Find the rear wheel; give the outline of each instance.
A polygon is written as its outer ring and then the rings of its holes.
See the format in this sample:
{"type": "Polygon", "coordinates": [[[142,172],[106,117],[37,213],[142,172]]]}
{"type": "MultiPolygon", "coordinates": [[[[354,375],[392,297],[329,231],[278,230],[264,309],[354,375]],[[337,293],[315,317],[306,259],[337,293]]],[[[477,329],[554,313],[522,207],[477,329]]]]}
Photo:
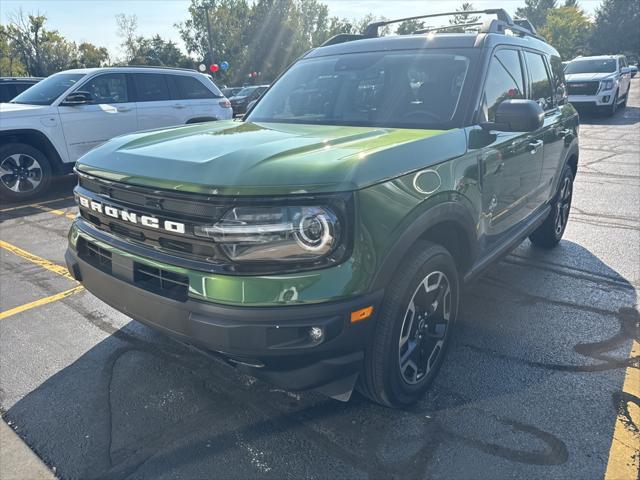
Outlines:
{"type": "Polygon", "coordinates": [[[420,242],[410,251],[392,281],[376,324],[374,335],[366,351],[364,370],[359,379],[358,390],[364,395],[375,402],[392,407],[403,407],[411,405],[421,398],[435,377],[441,365],[452,334],[458,311],[459,292],[458,273],[453,259],[448,251],[442,247],[428,242],[420,242]]]}
{"type": "Polygon", "coordinates": [[[12,143],[0,148],[0,194],[3,198],[13,201],[24,200],[35,197],[46,190],[51,180],[52,174],[51,166],[43,153],[30,145],[19,143],[12,143]]]}
{"type": "Polygon", "coordinates": [[[537,247],[548,249],[555,247],[560,241],[567,226],[572,200],[574,173],[570,166],[566,165],[563,170],[558,189],[551,205],[552,209],[547,218],[529,237],[531,242],[537,247]]]}

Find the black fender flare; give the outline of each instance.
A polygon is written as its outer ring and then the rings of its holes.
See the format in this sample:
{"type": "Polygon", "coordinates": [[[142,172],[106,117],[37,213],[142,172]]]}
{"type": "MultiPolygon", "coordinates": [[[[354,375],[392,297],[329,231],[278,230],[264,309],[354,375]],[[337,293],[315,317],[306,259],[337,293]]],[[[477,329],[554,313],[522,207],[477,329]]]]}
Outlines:
{"type": "Polygon", "coordinates": [[[218,121],[218,119],[214,117],[196,117],[190,119],[185,123],[187,124],[191,124],[209,122],[214,121],[218,121]]]}
{"type": "Polygon", "coordinates": [[[470,265],[478,258],[479,246],[476,231],[476,224],[470,212],[458,201],[447,201],[428,208],[416,218],[408,220],[408,224],[400,227],[403,231],[383,260],[381,265],[373,279],[371,291],[379,291],[386,287],[404,258],[407,252],[415,242],[431,228],[442,222],[453,222],[465,232],[467,246],[470,250],[470,265]]]}

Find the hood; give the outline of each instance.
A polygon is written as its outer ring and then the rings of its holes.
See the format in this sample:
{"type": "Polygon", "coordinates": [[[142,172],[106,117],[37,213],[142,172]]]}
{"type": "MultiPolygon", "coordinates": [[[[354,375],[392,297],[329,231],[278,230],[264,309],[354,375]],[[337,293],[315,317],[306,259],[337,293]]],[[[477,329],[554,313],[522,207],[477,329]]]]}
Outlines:
{"type": "Polygon", "coordinates": [[[590,73],[568,74],[565,73],[565,78],[567,82],[578,82],[599,81],[610,78],[615,76],[615,72],[610,72],[608,73],[590,73]]]}
{"type": "Polygon", "coordinates": [[[210,194],[235,195],[285,194],[355,190],[465,154],[466,138],[463,130],[427,130],[329,126],[223,121],[140,133],[116,138],[89,152],[77,162],[80,171],[116,181],[153,187],[210,194]]]}
{"type": "Polygon", "coordinates": [[[35,105],[11,103],[0,103],[0,114],[9,118],[36,116],[51,113],[51,110],[56,108],[49,105],[35,105]]]}

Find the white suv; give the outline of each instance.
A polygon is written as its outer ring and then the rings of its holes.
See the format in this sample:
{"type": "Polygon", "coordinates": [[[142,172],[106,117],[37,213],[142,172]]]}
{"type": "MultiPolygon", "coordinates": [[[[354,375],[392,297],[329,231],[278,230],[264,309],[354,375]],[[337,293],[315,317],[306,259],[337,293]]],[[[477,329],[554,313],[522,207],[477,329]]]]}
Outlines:
{"type": "Polygon", "coordinates": [[[232,107],[209,77],[192,70],[145,67],[115,67],[71,70],[53,75],[30,88],[9,102],[0,104],[0,195],[11,200],[25,199],[42,193],[47,187],[53,175],[71,172],[76,160],[91,149],[116,136],[138,131],[191,123],[232,119],[232,107]]]}
{"type": "Polygon", "coordinates": [[[626,105],[630,86],[631,72],[624,55],[608,55],[606,56],[578,57],[567,64],[565,68],[565,77],[567,84],[569,102],[577,107],[586,106],[597,107],[606,111],[609,115],[613,115],[620,105],[623,109],[626,105]]]}

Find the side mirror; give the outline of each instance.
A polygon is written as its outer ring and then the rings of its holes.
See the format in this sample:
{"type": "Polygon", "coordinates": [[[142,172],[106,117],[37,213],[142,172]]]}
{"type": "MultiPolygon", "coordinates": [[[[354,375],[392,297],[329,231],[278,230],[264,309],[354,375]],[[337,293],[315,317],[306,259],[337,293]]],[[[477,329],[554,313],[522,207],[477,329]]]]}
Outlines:
{"type": "Polygon", "coordinates": [[[90,103],[94,100],[92,96],[89,92],[81,91],[77,91],[68,95],[65,99],[60,105],[67,106],[74,106],[86,104],[90,103]]]}
{"type": "Polygon", "coordinates": [[[621,73],[624,74],[629,74],[631,73],[631,69],[628,67],[622,67],[621,69],[621,73]]]}
{"type": "Polygon", "coordinates": [[[481,127],[486,130],[490,130],[508,132],[531,132],[540,129],[544,123],[544,111],[536,101],[520,99],[507,99],[498,105],[495,115],[495,122],[490,122],[482,123],[481,127]]]}

